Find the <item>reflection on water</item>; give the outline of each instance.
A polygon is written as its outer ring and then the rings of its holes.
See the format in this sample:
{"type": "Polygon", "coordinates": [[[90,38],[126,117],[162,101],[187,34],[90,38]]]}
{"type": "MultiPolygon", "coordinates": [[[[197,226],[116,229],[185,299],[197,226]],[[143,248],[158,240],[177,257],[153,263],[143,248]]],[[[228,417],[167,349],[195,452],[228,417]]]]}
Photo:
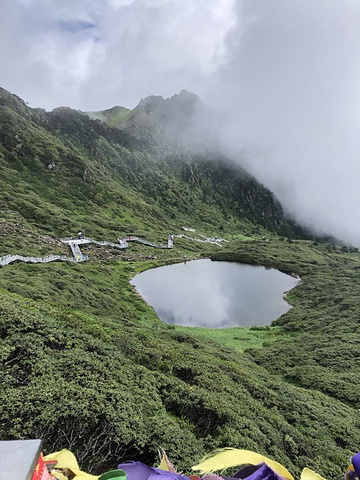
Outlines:
{"type": "Polygon", "coordinates": [[[259,326],[268,325],[274,320],[289,310],[290,306],[283,299],[284,293],[294,287],[298,283],[297,279],[273,269],[229,262],[216,262],[206,259],[156,268],[144,272],[134,277],[131,282],[144,299],[155,309],[160,319],[167,323],[181,325],[214,328],[255,325],[259,326]]]}

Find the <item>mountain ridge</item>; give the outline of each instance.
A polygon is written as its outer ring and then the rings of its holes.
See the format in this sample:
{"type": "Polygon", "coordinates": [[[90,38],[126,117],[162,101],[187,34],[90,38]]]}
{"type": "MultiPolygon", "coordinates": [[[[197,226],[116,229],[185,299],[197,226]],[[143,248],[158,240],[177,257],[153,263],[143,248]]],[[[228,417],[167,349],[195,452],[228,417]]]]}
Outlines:
{"type": "MultiPolygon", "coordinates": [[[[134,208],[137,202],[147,206],[149,217],[166,220],[172,231],[177,223],[185,224],[189,215],[197,215],[199,224],[209,221],[211,225],[222,224],[231,221],[243,223],[247,231],[259,224],[285,235],[305,235],[300,227],[287,219],[280,204],[269,191],[232,161],[221,154],[197,154],[171,143],[167,140],[156,144],[152,135],[150,139],[139,136],[130,129],[120,130],[67,107],[59,107],[50,112],[39,109],[30,109],[19,98],[0,90],[1,126],[0,133],[2,164],[10,178],[16,173],[21,182],[28,183],[26,189],[45,196],[46,210],[51,205],[60,210],[68,200],[76,205],[80,202],[72,192],[77,192],[99,216],[106,197],[111,211],[117,210],[116,198],[123,199],[125,209],[130,217],[139,217],[138,212],[143,207],[134,208]],[[58,190],[61,183],[62,193],[58,190]]],[[[18,193],[15,188],[11,203],[17,204],[18,193]]],[[[64,212],[68,223],[73,214],[64,212]]],[[[37,208],[31,199],[30,211],[37,208]]],[[[55,235],[63,235],[56,227],[55,235]]],[[[10,188],[3,184],[3,192],[10,188]]],[[[88,227],[95,226],[93,220],[88,227]]],[[[24,205],[24,197],[19,204],[24,205]]]]}
{"type": "Polygon", "coordinates": [[[155,143],[171,143],[198,153],[216,151],[221,151],[220,142],[217,137],[218,115],[205,105],[197,95],[182,89],[178,94],[165,98],[160,95],[151,95],[141,99],[136,107],[119,116],[117,109],[125,107],[114,107],[108,110],[97,112],[85,112],[92,118],[100,120],[122,130],[130,132],[138,138],[155,143]]]}
{"type": "MultiPolygon", "coordinates": [[[[162,137],[157,144],[156,135],[143,136],[117,128],[64,106],[53,110],[31,109],[20,99],[0,89],[0,255],[19,254],[43,257],[49,254],[68,254],[68,247],[59,241],[59,237],[74,236],[80,231],[88,237],[106,240],[108,245],[83,246],[89,261],[38,264],[14,263],[0,268],[0,402],[1,408],[0,435],[1,439],[43,438],[45,452],[71,448],[84,469],[98,474],[112,468],[122,460],[141,460],[154,465],[160,444],[180,469],[187,471],[209,451],[230,446],[258,451],[282,463],[297,475],[305,465],[330,478],[340,478],[350,454],[359,448],[360,418],[358,408],[360,387],[359,336],[359,251],[305,238],[305,230],[287,218],[273,194],[221,152],[188,148],[162,137]],[[205,257],[217,261],[233,261],[273,268],[302,277],[301,283],[286,296],[293,308],[269,327],[206,331],[164,325],[128,283],[134,275],[146,269],[205,257]],[[219,235],[229,240],[220,246],[176,237],[173,249],[153,249],[141,243],[124,252],[111,247],[117,237],[138,236],[162,244],[169,233],[178,233],[185,225],[208,237],[219,235]]],[[[128,111],[116,108],[107,115],[128,115],[128,111]]]]}

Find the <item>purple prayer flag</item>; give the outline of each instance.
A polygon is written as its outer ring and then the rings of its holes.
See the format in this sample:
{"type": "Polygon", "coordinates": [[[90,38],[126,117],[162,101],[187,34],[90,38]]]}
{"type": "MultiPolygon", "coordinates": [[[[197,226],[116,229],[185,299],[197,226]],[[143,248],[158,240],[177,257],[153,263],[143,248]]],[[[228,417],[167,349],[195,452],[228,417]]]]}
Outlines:
{"type": "Polygon", "coordinates": [[[148,466],[140,462],[127,462],[129,463],[118,464],[117,468],[125,471],[127,475],[127,480],[189,480],[189,477],[148,466]]]}
{"type": "Polygon", "coordinates": [[[249,475],[249,471],[246,472],[246,468],[242,470],[235,475],[236,478],[250,480],[285,480],[281,477],[272,470],[269,466],[264,463],[263,463],[253,472],[249,475]]]}

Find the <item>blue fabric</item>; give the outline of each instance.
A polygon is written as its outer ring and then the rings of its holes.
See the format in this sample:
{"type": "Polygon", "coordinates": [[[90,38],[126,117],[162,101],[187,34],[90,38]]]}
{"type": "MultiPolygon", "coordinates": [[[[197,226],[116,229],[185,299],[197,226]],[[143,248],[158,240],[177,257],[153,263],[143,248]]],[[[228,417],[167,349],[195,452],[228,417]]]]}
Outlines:
{"type": "Polygon", "coordinates": [[[127,480],[189,480],[189,477],[169,472],[156,468],[148,466],[140,462],[130,462],[126,463],[120,464],[116,467],[125,471],[127,475],[127,480]]]}
{"type": "Polygon", "coordinates": [[[352,457],[352,463],[357,476],[360,477],[360,453],[358,453],[352,457]]]}
{"type": "Polygon", "coordinates": [[[259,465],[255,472],[248,474],[247,467],[236,474],[235,477],[240,479],[253,480],[283,480],[283,478],[278,475],[269,467],[264,463],[260,465],[259,465]]]}
{"type": "MultiPolygon", "coordinates": [[[[189,480],[189,477],[148,466],[140,462],[129,462],[127,463],[119,464],[117,468],[125,471],[127,475],[127,480],[189,480]]],[[[283,480],[283,478],[278,475],[269,467],[265,463],[254,468],[257,468],[255,472],[251,471],[254,467],[250,469],[248,467],[242,470],[235,475],[236,478],[250,480],[283,480]]],[[[227,478],[233,478],[232,476],[227,478]]]]}

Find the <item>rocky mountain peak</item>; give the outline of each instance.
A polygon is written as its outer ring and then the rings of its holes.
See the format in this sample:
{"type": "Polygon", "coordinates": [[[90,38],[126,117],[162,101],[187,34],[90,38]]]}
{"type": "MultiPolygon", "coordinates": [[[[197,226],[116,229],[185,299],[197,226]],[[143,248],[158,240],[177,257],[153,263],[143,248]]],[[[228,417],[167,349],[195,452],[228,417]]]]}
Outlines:
{"type": "Polygon", "coordinates": [[[163,97],[159,96],[152,95],[141,99],[141,100],[135,109],[135,110],[139,110],[146,113],[147,114],[151,114],[155,112],[160,108],[162,107],[165,101],[163,97]]]}

